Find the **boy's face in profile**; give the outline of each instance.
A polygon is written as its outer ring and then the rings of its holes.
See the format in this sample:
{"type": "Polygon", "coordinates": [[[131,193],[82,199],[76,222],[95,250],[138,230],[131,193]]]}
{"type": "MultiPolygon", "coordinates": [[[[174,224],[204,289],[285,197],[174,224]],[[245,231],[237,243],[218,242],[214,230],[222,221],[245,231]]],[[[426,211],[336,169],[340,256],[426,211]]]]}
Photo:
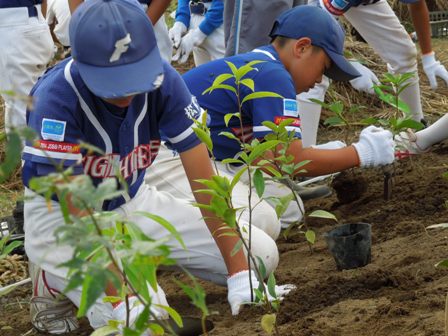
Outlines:
{"type": "Polygon", "coordinates": [[[310,45],[299,47],[299,48],[294,57],[289,70],[293,80],[297,94],[298,93],[306,92],[315,86],[315,84],[321,82],[324,73],[331,65],[331,61],[323,49],[310,45]]]}

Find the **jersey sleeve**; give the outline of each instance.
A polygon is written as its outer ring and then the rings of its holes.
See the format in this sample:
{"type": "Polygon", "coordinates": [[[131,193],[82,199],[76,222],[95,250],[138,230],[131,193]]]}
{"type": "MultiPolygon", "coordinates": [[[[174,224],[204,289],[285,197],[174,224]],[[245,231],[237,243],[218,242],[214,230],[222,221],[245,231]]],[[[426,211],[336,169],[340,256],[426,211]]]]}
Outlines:
{"type": "Polygon", "coordinates": [[[162,112],[159,119],[159,125],[160,129],[173,148],[179,152],[182,152],[197,146],[200,142],[193,131],[193,123],[192,118],[198,119],[201,113],[201,109],[195,98],[191,94],[180,76],[169,64],[165,63],[165,77],[160,90],[162,97],[162,103],[159,108],[162,112]]]}
{"type": "MultiPolygon", "coordinates": [[[[290,132],[294,131],[297,138],[301,138],[301,134],[299,113],[296,98],[295,88],[291,78],[286,71],[277,67],[273,67],[269,65],[258,72],[258,73],[253,79],[255,83],[254,87],[256,92],[268,91],[276,93],[282,96],[282,98],[276,97],[270,97],[254,99],[248,101],[243,104],[243,112],[247,114],[249,111],[249,117],[252,118],[253,134],[254,138],[261,138],[272,132],[269,128],[263,125],[263,121],[271,121],[278,125],[285,119],[293,119],[293,122],[286,128],[290,132]]],[[[245,96],[251,93],[248,88],[245,96]]]]}
{"type": "Polygon", "coordinates": [[[188,29],[190,25],[190,16],[189,1],[187,0],[178,0],[178,7],[177,5],[175,20],[178,21],[182,22],[187,28],[188,29]]]}
{"type": "Polygon", "coordinates": [[[79,142],[84,138],[79,126],[79,122],[75,117],[72,106],[76,106],[76,98],[71,88],[55,85],[46,85],[46,83],[32,93],[33,97],[33,108],[27,114],[27,118],[28,126],[36,132],[37,137],[34,142],[27,141],[23,151],[22,158],[24,161],[24,182],[26,185],[30,178],[37,176],[42,176],[58,170],[70,167],[74,168],[74,174],[79,174],[83,173],[82,164],[82,156],[79,142]]]}
{"type": "Polygon", "coordinates": [[[223,21],[224,5],[223,0],[213,0],[209,10],[207,12],[204,20],[200,23],[199,28],[204,34],[209,35],[216,29],[222,25],[223,21]]]}

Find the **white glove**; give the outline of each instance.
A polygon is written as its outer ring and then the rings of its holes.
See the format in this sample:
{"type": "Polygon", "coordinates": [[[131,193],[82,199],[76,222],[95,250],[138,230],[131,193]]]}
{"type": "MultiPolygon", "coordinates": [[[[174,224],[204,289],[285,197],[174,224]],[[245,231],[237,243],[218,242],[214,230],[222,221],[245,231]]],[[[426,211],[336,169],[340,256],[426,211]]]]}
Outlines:
{"type": "Polygon", "coordinates": [[[395,155],[397,159],[401,159],[406,158],[410,156],[424,153],[429,151],[429,147],[425,149],[420,147],[417,143],[417,136],[415,132],[411,129],[407,129],[406,131],[401,132],[394,137],[395,143],[396,144],[395,151],[395,155]]]}
{"type": "Polygon", "coordinates": [[[359,142],[353,144],[357,151],[359,158],[361,167],[371,167],[385,165],[392,163],[394,160],[394,150],[395,144],[393,140],[391,132],[380,127],[370,126],[361,131],[359,142]]]}
{"type": "Polygon", "coordinates": [[[350,85],[358,91],[365,92],[370,94],[374,94],[373,86],[380,84],[380,82],[376,75],[368,68],[360,63],[356,61],[350,61],[351,65],[362,75],[350,81],[350,85]]]}
{"type": "MultiPolygon", "coordinates": [[[[228,291],[228,301],[231,307],[232,315],[238,315],[241,306],[246,303],[250,303],[251,299],[249,276],[249,271],[247,270],[235,274],[227,279],[228,291]]],[[[275,286],[275,291],[279,300],[280,300],[292,290],[296,288],[296,286],[291,284],[279,286],[275,286]]],[[[252,285],[254,289],[258,288],[259,284],[254,272],[250,270],[250,276],[252,280],[252,285]]],[[[269,294],[269,300],[271,301],[276,300],[269,294]]],[[[254,297],[255,299],[255,292],[254,297]]]]}
{"type": "MultiPolygon", "coordinates": [[[[165,293],[161,287],[157,285],[157,292],[154,291],[151,286],[148,285],[148,290],[152,300],[150,308],[151,313],[155,315],[159,319],[168,319],[169,315],[167,311],[161,307],[157,307],[154,305],[168,306],[165,293]]],[[[128,298],[130,311],[129,314],[129,326],[133,327],[138,317],[144,310],[144,305],[139,301],[137,297],[133,296],[128,298]]],[[[120,321],[126,321],[126,303],[123,301],[113,309],[112,314],[112,319],[120,321]]]]}
{"type": "Polygon", "coordinates": [[[178,21],[176,21],[173,26],[169,31],[168,33],[171,40],[173,44],[173,47],[177,49],[178,48],[181,41],[182,35],[187,31],[187,27],[182,22],[178,21]]]}
{"type": "Polygon", "coordinates": [[[188,58],[194,47],[201,45],[207,36],[199,28],[195,28],[190,30],[181,40],[180,46],[177,50],[176,54],[173,56],[172,61],[178,61],[178,63],[185,63],[188,59],[188,58]]]}
{"type": "Polygon", "coordinates": [[[428,54],[422,56],[422,61],[423,69],[430,83],[430,87],[434,90],[437,89],[438,85],[436,77],[440,77],[445,83],[448,87],[448,72],[445,67],[438,61],[436,61],[435,54],[433,51],[432,53],[428,54]]]}

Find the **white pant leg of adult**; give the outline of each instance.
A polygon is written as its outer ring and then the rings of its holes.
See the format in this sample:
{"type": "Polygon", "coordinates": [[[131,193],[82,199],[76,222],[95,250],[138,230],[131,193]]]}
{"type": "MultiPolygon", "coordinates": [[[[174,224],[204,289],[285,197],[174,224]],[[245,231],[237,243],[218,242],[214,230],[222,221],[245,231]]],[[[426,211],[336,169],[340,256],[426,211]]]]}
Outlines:
{"type": "MultiPolygon", "coordinates": [[[[207,62],[224,57],[225,51],[225,45],[224,28],[222,24],[211,33],[211,34],[207,36],[202,44],[198,46],[193,48],[193,54],[195,65],[198,66],[207,62]]],[[[197,14],[192,14],[190,21],[190,29],[194,29],[199,27],[200,23],[205,19],[205,16],[197,14]]]]}
{"type": "MultiPolygon", "coordinates": [[[[168,192],[178,198],[184,199],[190,202],[194,202],[194,197],[179,156],[174,152],[162,145],[155,161],[148,169],[145,177],[145,181],[149,186],[153,186],[161,191],[168,192]]],[[[266,233],[274,240],[278,238],[280,231],[280,223],[273,208],[265,201],[260,202],[257,195],[253,192],[252,199],[252,203],[257,205],[253,211],[252,216],[254,225],[266,233]]],[[[233,205],[237,208],[246,208],[248,204],[249,189],[245,183],[238,183],[235,187],[232,196],[233,205]]],[[[243,221],[249,222],[249,211],[244,209],[240,216],[243,221]]],[[[232,180],[232,175],[225,171],[220,170],[220,175],[225,176],[232,180]]]]}
{"type": "Polygon", "coordinates": [[[48,26],[40,11],[40,6],[36,6],[38,14],[38,17],[29,17],[27,8],[0,8],[0,91],[3,91],[2,96],[5,102],[5,127],[7,131],[12,127],[20,127],[26,125],[26,116],[27,96],[40,75],[44,72],[54,53],[53,45],[54,46],[48,26]],[[6,91],[13,91],[13,95],[4,92],[6,91]]]}
{"type": "MultiPolygon", "coordinates": [[[[280,218],[281,227],[288,227],[290,224],[299,222],[303,219],[304,211],[304,206],[302,201],[297,194],[299,204],[293,200],[289,204],[286,210],[280,218]]],[[[291,194],[291,190],[284,184],[269,180],[265,180],[265,189],[263,197],[266,198],[266,202],[270,204],[274,210],[276,205],[272,200],[269,200],[269,197],[283,197],[291,194]]],[[[231,175],[235,175],[240,169],[240,167],[235,167],[221,162],[217,162],[218,169],[231,175]]],[[[248,186],[249,178],[248,174],[244,172],[241,176],[240,181],[248,186]]],[[[255,187],[253,187],[253,192],[255,195],[255,187]]],[[[270,176],[265,175],[266,179],[270,176]]]]}
{"type": "Polygon", "coordinates": [[[345,16],[348,20],[357,30],[367,42],[380,56],[385,62],[389,64],[393,72],[403,74],[403,73],[414,72],[415,76],[408,82],[412,84],[402,92],[400,97],[404,102],[408,104],[415,120],[420,121],[423,117],[419,81],[419,77],[417,71],[417,50],[409,35],[386,0],[381,0],[376,3],[364,6],[353,7],[346,12],[345,16]]]}
{"type": "Polygon", "coordinates": [[[154,26],[154,31],[156,38],[158,47],[162,58],[169,63],[171,63],[173,48],[172,42],[168,34],[168,30],[164,15],[163,14],[154,26]]]}

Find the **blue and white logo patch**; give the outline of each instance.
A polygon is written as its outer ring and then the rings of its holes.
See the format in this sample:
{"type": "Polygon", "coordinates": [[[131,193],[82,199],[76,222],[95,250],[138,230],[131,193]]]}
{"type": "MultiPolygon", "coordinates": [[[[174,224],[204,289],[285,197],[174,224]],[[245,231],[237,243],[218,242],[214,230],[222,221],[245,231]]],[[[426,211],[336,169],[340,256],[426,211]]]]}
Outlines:
{"type": "Polygon", "coordinates": [[[65,136],[66,122],[67,121],[62,121],[58,120],[43,118],[42,123],[41,134],[43,139],[46,140],[63,141],[65,136]]]}
{"type": "Polygon", "coordinates": [[[298,105],[296,100],[294,99],[283,99],[283,115],[285,116],[298,117],[299,114],[298,109],[298,105]]]}

